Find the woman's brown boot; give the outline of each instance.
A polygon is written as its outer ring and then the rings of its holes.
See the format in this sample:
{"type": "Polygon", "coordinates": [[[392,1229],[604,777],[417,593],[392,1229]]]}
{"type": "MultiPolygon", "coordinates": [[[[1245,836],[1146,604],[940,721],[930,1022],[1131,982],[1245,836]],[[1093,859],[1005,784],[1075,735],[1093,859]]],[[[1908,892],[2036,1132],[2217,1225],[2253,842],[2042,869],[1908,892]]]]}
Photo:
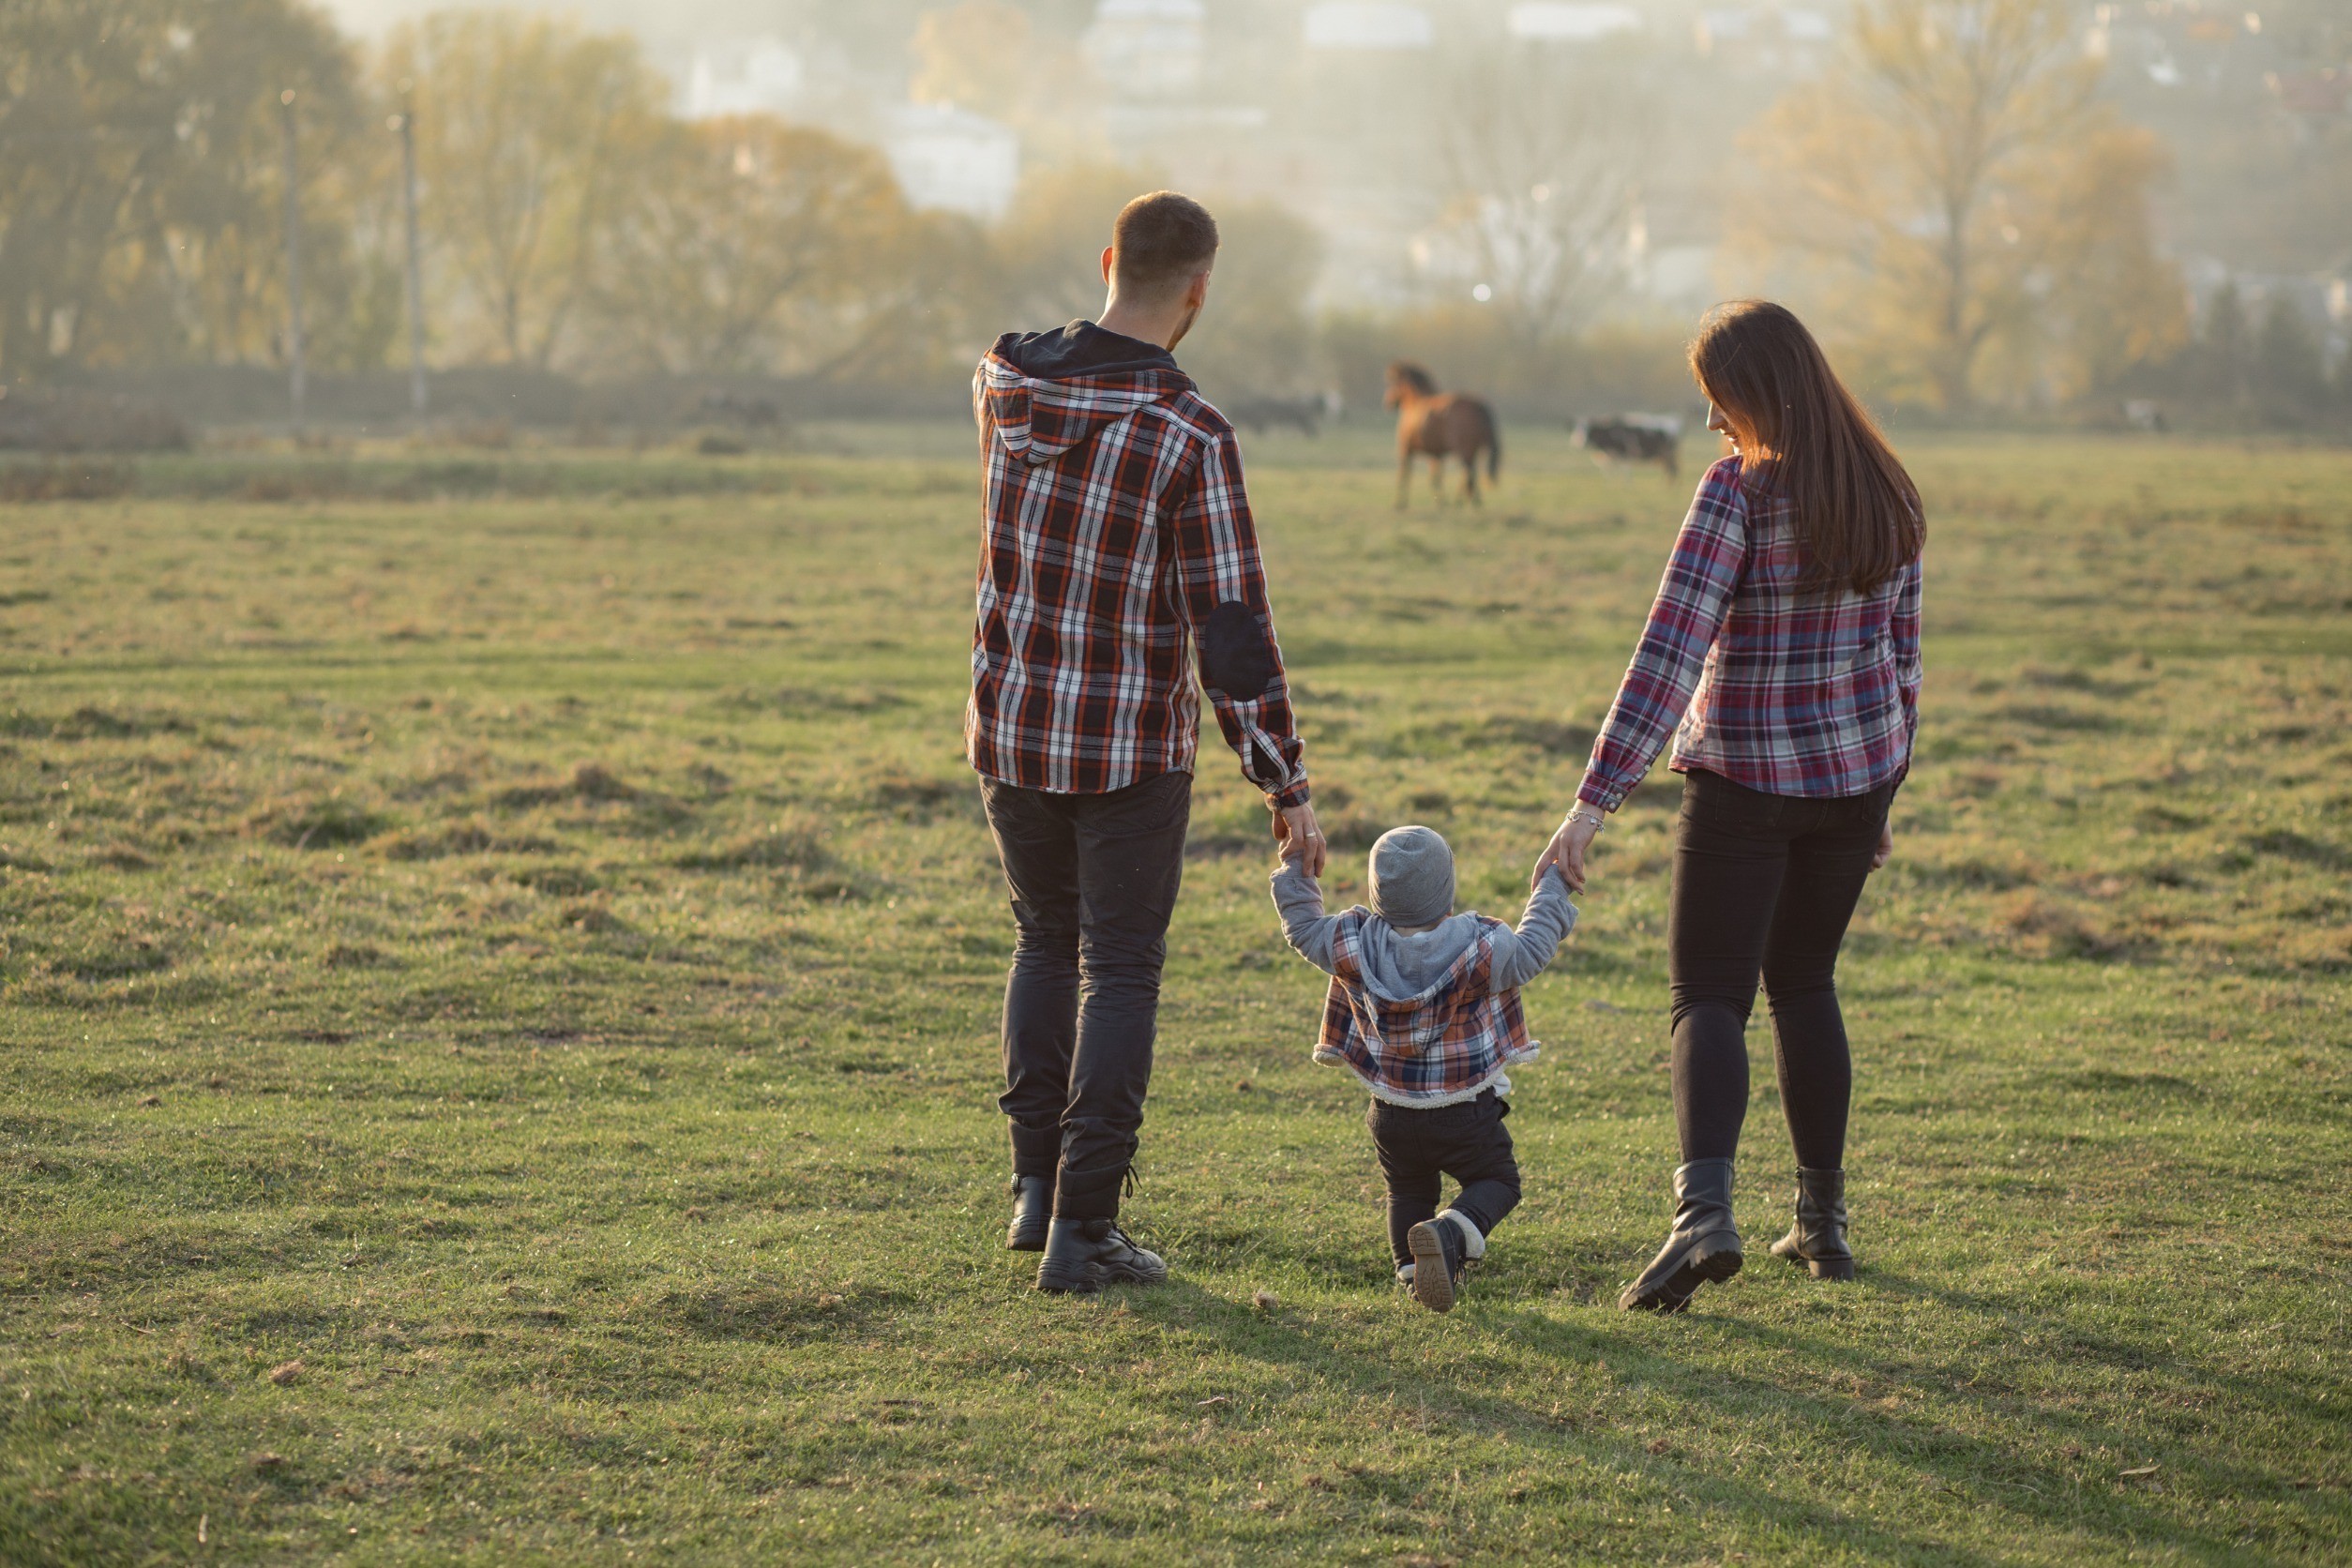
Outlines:
{"type": "Polygon", "coordinates": [[[1787,1235],[1771,1245],[1772,1255],[1808,1268],[1815,1278],[1849,1281],[1855,1274],[1855,1262],[1847,1236],[1848,1218],[1843,1194],[1845,1174],[1842,1168],[1820,1169],[1799,1168],[1794,1223],[1787,1235]]]}

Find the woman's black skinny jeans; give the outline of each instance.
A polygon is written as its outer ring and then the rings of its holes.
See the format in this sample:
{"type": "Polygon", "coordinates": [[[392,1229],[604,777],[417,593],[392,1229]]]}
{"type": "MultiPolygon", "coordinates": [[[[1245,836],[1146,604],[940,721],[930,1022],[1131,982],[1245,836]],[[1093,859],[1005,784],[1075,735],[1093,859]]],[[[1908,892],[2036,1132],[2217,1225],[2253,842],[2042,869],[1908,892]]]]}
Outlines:
{"type": "Polygon", "coordinates": [[[1800,1167],[1842,1168],[1851,1083],[1851,1060],[1833,980],[1838,951],[1867,876],[1894,791],[1892,783],[1852,798],[1809,799],[1758,792],[1711,772],[1689,772],[1676,829],[1668,940],[1672,1002],[1672,1078],[1682,1161],[1734,1157],[1748,1100],[1749,1072],[1743,1035],[1760,975],[1771,1006],[1782,1102],[1800,1167]]]}

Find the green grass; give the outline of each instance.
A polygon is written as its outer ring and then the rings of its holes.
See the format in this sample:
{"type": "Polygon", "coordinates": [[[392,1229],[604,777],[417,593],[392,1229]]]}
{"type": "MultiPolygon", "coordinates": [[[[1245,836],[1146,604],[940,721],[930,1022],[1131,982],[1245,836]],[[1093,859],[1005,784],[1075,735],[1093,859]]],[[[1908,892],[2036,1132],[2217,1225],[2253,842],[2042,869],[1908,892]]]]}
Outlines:
{"type": "MultiPolygon", "coordinates": [[[[1913,451],[1934,514],[1923,750],[1845,965],[1858,1063],[1852,1193],[1861,1280],[1823,1287],[1761,1257],[1788,1209],[1788,1164],[1762,1027],[1740,1198],[1756,1263],[1677,1320],[1630,1318],[1611,1304],[1663,1234],[1670,1163],[1662,943],[1673,785],[1661,772],[1606,837],[1573,947],[1529,995],[1545,1058],[1521,1075],[1514,1117],[1528,1194],[1455,1315],[1416,1313],[1390,1287],[1360,1095],[1307,1059],[1320,987],[1278,941],[1262,815],[1227,753],[1206,747],[1132,1225],[1174,1263],[1168,1288],[1048,1301],[1006,1252],[993,1026],[1010,927],[958,743],[976,482],[942,433],[894,459],[884,440],[749,460],[545,458],[546,483],[199,485],[202,456],[131,474],[121,497],[0,509],[0,1561],[1309,1561],[2335,1562],[2352,1553],[2351,1184],[2352,457],[2315,450],[1954,440],[1913,451]]],[[[1454,839],[1466,903],[1511,915],[1629,650],[1684,491],[1578,465],[1554,437],[1520,435],[1490,507],[1394,514],[1377,444],[1265,444],[1255,493],[1343,897],[1372,833],[1417,817],[1454,839]]]]}

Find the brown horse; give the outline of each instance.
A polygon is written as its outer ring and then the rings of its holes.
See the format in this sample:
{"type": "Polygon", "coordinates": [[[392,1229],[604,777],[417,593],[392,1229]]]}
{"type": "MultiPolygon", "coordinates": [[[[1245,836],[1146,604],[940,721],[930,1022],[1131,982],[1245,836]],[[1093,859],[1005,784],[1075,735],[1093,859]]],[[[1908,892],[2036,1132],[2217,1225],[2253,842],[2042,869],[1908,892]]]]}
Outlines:
{"type": "Polygon", "coordinates": [[[1463,464],[1467,497],[1473,505],[1480,503],[1476,460],[1483,451],[1488,459],[1488,480],[1498,478],[1500,460],[1499,427],[1491,407],[1482,400],[1463,394],[1441,394],[1428,372],[1417,365],[1400,361],[1389,365],[1383,406],[1398,410],[1397,442],[1398,466],[1397,508],[1404,509],[1411,460],[1416,454],[1428,457],[1431,465],[1433,492],[1442,502],[1442,464],[1446,456],[1457,457],[1463,464]]]}

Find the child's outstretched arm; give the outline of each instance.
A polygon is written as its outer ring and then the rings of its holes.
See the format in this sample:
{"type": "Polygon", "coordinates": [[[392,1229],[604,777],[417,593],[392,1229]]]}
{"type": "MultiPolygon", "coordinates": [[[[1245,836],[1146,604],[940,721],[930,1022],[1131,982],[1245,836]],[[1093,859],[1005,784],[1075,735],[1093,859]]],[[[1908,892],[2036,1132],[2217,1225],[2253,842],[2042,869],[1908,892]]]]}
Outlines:
{"type": "Polygon", "coordinates": [[[1318,881],[1306,872],[1303,861],[1287,857],[1273,876],[1272,889],[1289,943],[1305,959],[1327,973],[1333,971],[1333,934],[1337,925],[1336,917],[1326,916],[1318,881]]]}
{"type": "Polygon", "coordinates": [[[1575,926],[1578,912],[1569,900],[1569,887],[1557,866],[1548,866],[1515,932],[1496,935],[1490,988],[1496,995],[1522,986],[1542,972],[1551,963],[1562,940],[1575,926]]]}

